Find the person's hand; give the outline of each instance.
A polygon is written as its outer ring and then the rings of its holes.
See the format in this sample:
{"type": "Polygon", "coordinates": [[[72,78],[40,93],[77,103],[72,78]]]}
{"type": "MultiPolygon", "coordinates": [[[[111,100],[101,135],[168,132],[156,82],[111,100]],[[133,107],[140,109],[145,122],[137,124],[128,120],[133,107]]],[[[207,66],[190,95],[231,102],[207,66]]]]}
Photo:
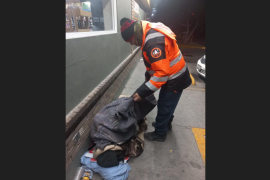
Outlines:
{"type": "Polygon", "coordinates": [[[133,96],[134,101],[139,101],[143,99],[137,94],[139,93],[135,93],[133,96]]]}

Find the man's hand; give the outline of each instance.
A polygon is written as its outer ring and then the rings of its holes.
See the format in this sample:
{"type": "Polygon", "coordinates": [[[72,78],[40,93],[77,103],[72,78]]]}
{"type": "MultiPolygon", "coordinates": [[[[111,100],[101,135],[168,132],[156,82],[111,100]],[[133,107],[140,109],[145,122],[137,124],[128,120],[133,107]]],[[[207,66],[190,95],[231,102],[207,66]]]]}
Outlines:
{"type": "Polygon", "coordinates": [[[134,101],[139,101],[143,99],[137,94],[139,93],[136,93],[133,95],[134,101]]]}

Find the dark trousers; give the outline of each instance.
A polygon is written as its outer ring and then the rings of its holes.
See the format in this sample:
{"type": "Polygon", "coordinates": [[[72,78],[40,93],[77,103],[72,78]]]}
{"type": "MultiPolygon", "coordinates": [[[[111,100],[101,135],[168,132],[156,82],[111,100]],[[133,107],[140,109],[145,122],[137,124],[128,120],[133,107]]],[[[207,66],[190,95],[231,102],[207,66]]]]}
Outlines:
{"type": "Polygon", "coordinates": [[[159,97],[157,105],[158,110],[156,118],[156,125],[155,129],[156,133],[160,134],[161,135],[166,134],[168,124],[172,122],[173,120],[174,114],[173,116],[176,107],[178,103],[183,90],[177,92],[165,90],[161,87],[160,94],[159,92],[159,97]]]}

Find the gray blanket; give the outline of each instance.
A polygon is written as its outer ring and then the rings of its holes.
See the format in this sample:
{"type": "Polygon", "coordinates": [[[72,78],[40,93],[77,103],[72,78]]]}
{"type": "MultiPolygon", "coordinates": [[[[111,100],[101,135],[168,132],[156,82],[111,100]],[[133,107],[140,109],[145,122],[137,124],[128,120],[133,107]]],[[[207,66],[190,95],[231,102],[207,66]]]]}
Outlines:
{"type": "Polygon", "coordinates": [[[142,119],[156,106],[157,102],[153,94],[141,101],[135,102],[132,97],[123,97],[118,99],[103,107],[94,117],[93,122],[90,129],[90,136],[96,145],[94,148],[98,148],[102,150],[109,144],[118,144],[118,145],[122,144],[127,140],[136,135],[136,124],[138,120],[142,119]]]}

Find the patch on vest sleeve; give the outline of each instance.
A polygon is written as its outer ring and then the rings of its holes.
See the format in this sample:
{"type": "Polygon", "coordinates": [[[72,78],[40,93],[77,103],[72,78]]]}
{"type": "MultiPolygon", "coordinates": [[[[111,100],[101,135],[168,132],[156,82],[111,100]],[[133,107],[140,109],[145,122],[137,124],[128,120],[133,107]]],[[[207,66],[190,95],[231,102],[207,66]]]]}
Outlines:
{"type": "Polygon", "coordinates": [[[164,59],[166,59],[165,45],[163,43],[161,44],[153,44],[149,46],[151,47],[148,47],[147,51],[147,55],[149,58],[149,60],[150,64],[151,64],[157,61],[164,59]]]}
{"type": "Polygon", "coordinates": [[[162,52],[158,47],[154,48],[153,48],[151,52],[151,56],[154,58],[159,58],[161,56],[162,52]]]}

